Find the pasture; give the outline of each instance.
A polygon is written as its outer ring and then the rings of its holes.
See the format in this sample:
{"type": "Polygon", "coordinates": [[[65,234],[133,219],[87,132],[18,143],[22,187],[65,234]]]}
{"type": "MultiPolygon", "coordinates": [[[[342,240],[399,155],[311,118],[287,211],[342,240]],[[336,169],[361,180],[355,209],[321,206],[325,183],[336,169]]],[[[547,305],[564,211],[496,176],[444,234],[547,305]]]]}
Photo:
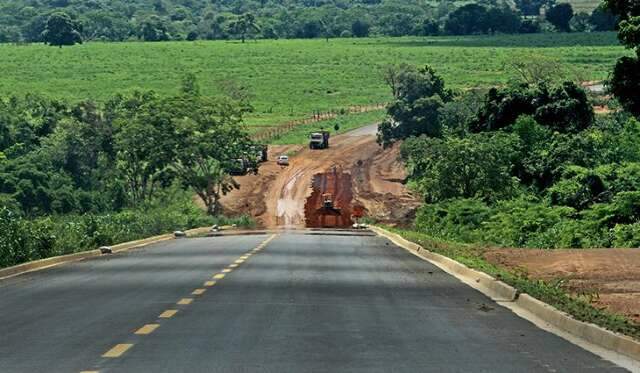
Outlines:
{"type": "Polygon", "coordinates": [[[618,44],[615,33],[583,33],[565,34],[546,34],[478,36],[383,38],[315,40],[263,40],[242,44],[238,42],[212,41],[149,43],[90,43],[73,47],[57,48],[40,45],[0,45],[0,96],[40,93],[76,101],[87,99],[104,100],[118,92],[125,92],[136,88],[151,89],[164,94],[177,94],[184,73],[193,72],[198,78],[203,94],[212,95],[220,92],[221,87],[232,81],[248,87],[256,110],[246,119],[251,126],[271,125],[309,116],[313,112],[389,101],[390,93],[381,76],[381,69],[388,64],[406,63],[419,65],[430,64],[444,77],[448,85],[455,88],[484,87],[504,83],[515,76],[508,62],[533,56],[540,56],[559,62],[568,76],[586,81],[606,78],[617,58],[628,52],[618,44]]]}

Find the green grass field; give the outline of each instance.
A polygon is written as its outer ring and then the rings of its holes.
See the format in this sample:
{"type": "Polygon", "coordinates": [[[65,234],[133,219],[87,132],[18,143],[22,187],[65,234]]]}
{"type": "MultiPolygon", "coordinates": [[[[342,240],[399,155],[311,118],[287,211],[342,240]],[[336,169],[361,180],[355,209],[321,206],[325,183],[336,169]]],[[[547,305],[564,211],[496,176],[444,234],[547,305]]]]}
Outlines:
{"type": "Polygon", "coordinates": [[[504,83],[514,75],[507,64],[515,58],[539,55],[559,61],[566,69],[586,80],[605,79],[616,59],[627,52],[618,44],[615,33],[571,34],[549,34],[419,38],[383,38],[319,40],[284,40],[241,43],[237,42],[213,41],[154,43],[93,43],[60,49],[41,45],[20,46],[0,44],[0,95],[39,93],[75,100],[88,99],[104,100],[115,93],[138,88],[149,89],[168,94],[177,93],[184,73],[192,72],[197,75],[204,94],[216,94],[222,82],[231,80],[250,86],[256,111],[248,119],[249,124],[256,126],[274,124],[310,115],[314,110],[329,110],[348,106],[384,102],[390,100],[390,94],[381,77],[380,69],[387,64],[405,63],[433,65],[450,86],[461,88],[504,83]]]}

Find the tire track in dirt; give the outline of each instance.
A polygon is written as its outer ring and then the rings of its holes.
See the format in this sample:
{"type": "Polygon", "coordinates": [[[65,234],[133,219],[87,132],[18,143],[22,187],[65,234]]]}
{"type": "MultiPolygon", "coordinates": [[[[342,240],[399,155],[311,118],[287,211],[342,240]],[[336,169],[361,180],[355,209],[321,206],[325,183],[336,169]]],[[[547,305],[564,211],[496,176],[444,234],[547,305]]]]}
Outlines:
{"type": "Polygon", "coordinates": [[[354,205],[362,206],[367,215],[388,223],[398,223],[409,222],[420,201],[409,192],[401,182],[404,178],[404,169],[398,158],[399,148],[383,149],[375,142],[376,125],[374,125],[331,138],[331,148],[323,150],[312,150],[302,146],[272,146],[269,150],[270,161],[262,166],[257,176],[249,175],[235,178],[241,185],[240,190],[234,191],[223,198],[221,202],[227,213],[234,214],[248,214],[254,217],[262,226],[271,228],[275,227],[296,228],[305,227],[305,203],[312,193],[312,182],[315,175],[327,172],[335,168],[350,175],[352,199],[349,205],[343,202],[341,208],[349,209],[354,205]],[[296,153],[290,157],[290,166],[282,168],[275,165],[275,159],[279,154],[296,153]]]}

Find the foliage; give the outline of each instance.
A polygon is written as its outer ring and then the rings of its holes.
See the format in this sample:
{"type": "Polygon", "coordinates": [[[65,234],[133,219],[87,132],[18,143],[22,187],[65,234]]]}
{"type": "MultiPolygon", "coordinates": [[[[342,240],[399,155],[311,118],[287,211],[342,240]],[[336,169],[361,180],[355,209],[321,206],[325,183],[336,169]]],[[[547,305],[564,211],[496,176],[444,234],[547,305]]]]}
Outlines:
{"type": "MultiPolygon", "coordinates": [[[[236,29],[237,21],[247,14],[252,14],[254,18],[252,22],[260,28],[248,27],[256,38],[276,39],[321,37],[327,39],[344,36],[364,37],[370,34],[382,36],[434,35],[446,30],[450,32],[467,32],[472,29],[482,32],[540,32],[540,27],[530,27],[539,23],[541,7],[553,5],[554,1],[546,0],[517,0],[515,4],[492,1],[479,2],[481,18],[466,18],[477,13],[466,10],[453,14],[458,9],[471,5],[465,1],[428,2],[416,0],[352,1],[263,0],[259,1],[240,0],[228,1],[179,1],[171,2],[151,0],[95,0],[90,2],[74,1],[32,1],[0,0],[0,42],[41,42],[45,22],[52,13],[61,11],[71,15],[83,24],[82,36],[83,40],[122,41],[137,38],[150,41],[167,40],[225,39],[242,38],[246,34],[236,29]],[[464,27],[466,21],[477,25],[469,29],[464,27]],[[521,23],[519,12],[530,18],[521,23]]],[[[591,12],[598,4],[593,0],[572,0],[584,12],[591,12]]]]}
{"type": "Polygon", "coordinates": [[[430,66],[418,69],[412,67],[408,65],[388,66],[383,77],[391,89],[394,99],[387,109],[389,119],[380,124],[378,132],[378,142],[387,147],[396,140],[425,134],[434,137],[441,136],[442,131],[439,118],[440,110],[446,102],[451,100],[452,93],[445,88],[444,81],[430,66]]]}
{"type": "MultiPolygon", "coordinates": [[[[214,175],[210,174],[203,180],[227,180],[233,160],[245,157],[252,145],[244,128],[242,115],[251,108],[241,90],[229,91],[235,98],[222,96],[206,97],[198,95],[198,83],[191,74],[185,80],[182,94],[171,97],[162,97],[152,92],[136,92],[126,95],[116,95],[103,105],[88,101],[71,104],[38,96],[14,97],[0,101],[0,150],[3,156],[0,166],[0,193],[3,203],[10,205],[30,217],[48,214],[61,214],[117,211],[127,206],[136,207],[153,199],[177,179],[194,188],[193,176],[186,170],[198,166],[200,171],[204,161],[221,165],[214,175]]],[[[224,188],[218,190],[218,194],[225,192],[224,188]]]]}
{"type": "Polygon", "coordinates": [[[480,4],[472,3],[460,7],[451,13],[448,17],[444,25],[444,29],[445,33],[455,35],[463,35],[500,32],[503,33],[516,33],[520,31],[521,23],[521,16],[511,8],[505,5],[501,6],[496,6],[488,8],[480,4]]]}
{"type": "Polygon", "coordinates": [[[606,8],[604,3],[594,9],[590,16],[589,22],[592,27],[594,31],[611,31],[615,30],[617,25],[619,21],[619,17],[613,14],[610,10],[606,8]]]}
{"type": "Polygon", "coordinates": [[[55,216],[27,219],[5,207],[0,207],[0,268],[39,259],[93,249],[105,245],[110,245],[167,233],[177,230],[183,230],[215,224],[236,224],[245,226],[254,224],[245,217],[235,219],[207,216],[201,209],[194,205],[190,194],[174,188],[164,192],[161,198],[151,201],[147,205],[114,213],[109,213],[55,216]]]}
{"type": "Polygon", "coordinates": [[[230,33],[239,36],[241,39],[242,43],[244,43],[247,36],[260,31],[260,27],[257,25],[255,16],[250,13],[245,13],[234,19],[230,22],[228,26],[230,33]]]}
{"type": "Polygon", "coordinates": [[[80,44],[82,43],[82,39],[81,35],[82,29],[82,25],[79,21],[74,20],[67,14],[63,12],[57,12],[49,15],[42,37],[44,42],[52,46],[58,46],[80,44]]]}
{"type": "Polygon", "coordinates": [[[623,113],[596,118],[584,91],[571,82],[550,88],[545,82],[537,84],[526,84],[490,89],[483,98],[475,92],[462,93],[445,108],[441,108],[440,129],[444,128],[441,138],[409,137],[401,146],[401,156],[406,163],[410,186],[424,198],[426,204],[418,211],[415,223],[416,229],[438,238],[467,242],[476,242],[504,246],[548,248],[571,247],[631,247],[639,241],[637,224],[640,220],[640,151],[637,146],[640,136],[640,122],[623,113]],[[470,105],[458,105],[466,100],[470,105]]]}
{"type": "Polygon", "coordinates": [[[533,86],[526,84],[504,89],[491,88],[487,95],[484,105],[479,111],[476,119],[470,123],[470,129],[474,132],[497,130],[512,125],[520,115],[532,115],[535,119],[539,123],[561,133],[582,131],[592,124],[594,117],[593,110],[583,89],[571,82],[565,82],[560,86],[549,88],[544,82],[533,86]]]}
{"type": "Polygon", "coordinates": [[[640,74],[640,6],[636,0],[606,0],[605,4],[611,12],[620,18],[618,37],[622,44],[635,51],[635,56],[625,56],[618,59],[610,80],[610,90],[626,110],[640,118],[640,74]]]}
{"type": "Polygon", "coordinates": [[[252,148],[254,144],[243,130],[242,123],[243,107],[237,105],[231,100],[213,100],[191,95],[182,97],[179,103],[166,106],[173,107],[178,107],[178,117],[183,118],[177,122],[175,127],[176,137],[175,153],[171,167],[187,186],[193,189],[205,204],[209,213],[213,216],[219,212],[218,200],[225,194],[238,186],[228,173],[240,159],[251,163],[251,167],[257,171],[256,155],[252,148]]]}
{"type": "Polygon", "coordinates": [[[560,31],[567,32],[571,32],[570,21],[574,15],[572,6],[568,3],[560,3],[548,9],[546,13],[546,20],[552,24],[560,31]]]}
{"type": "Polygon", "coordinates": [[[151,15],[144,20],[140,25],[138,34],[141,39],[145,41],[165,41],[170,40],[170,36],[168,26],[166,21],[159,17],[155,15],[151,15]]]}
{"type": "Polygon", "coordinates": [[[438,202],[453,198],[479,198],[491,201],[507,198],[513,194],[515,183],[511,175],[511,170],[518,146],[518,137],[502,133],[497,134],[482,134],[472,135],[462,138],[448,137],[442,140],[424,137],[408,139],[402,146],[402,157],[406,161],[409,175],[414,181],[414,188],[419,191],[428,203],[438,202]]]}

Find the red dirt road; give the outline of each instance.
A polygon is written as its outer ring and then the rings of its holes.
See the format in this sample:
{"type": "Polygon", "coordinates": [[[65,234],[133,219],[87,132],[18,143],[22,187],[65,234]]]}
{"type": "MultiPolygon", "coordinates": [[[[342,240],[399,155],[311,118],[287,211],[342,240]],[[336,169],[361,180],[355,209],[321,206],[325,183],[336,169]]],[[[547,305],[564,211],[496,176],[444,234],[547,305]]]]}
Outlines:
{"type": "MultiPolygon", "coordinates": [[[[375,142],[376,125],[331,138],[329,150],[311,150],[303,146],[284,146],[270,147],[269,152],[270,161],[262,164],[258,175],[249,175],[235,178],[242,187],[226,195],[221,201],[226,213],[233,214],[248,214],[254,217],[260,225],[270,228],[276,227],[295,228],[307,226],[307,215],[312,209],[305,210],[305,204],[313,192],[312,182],[315,175],[332,171],[335,167],[345,174],[340,176],[344,180],[349,180],[344,186],[332,191],[340,196],[339,207],[350,214],[353,206],[363,207],[366,215],[385,222],[398,223],[410,221],[419,203],[419,199],[411,194],[402,183],[405,177],[404,169],[398,159],[399,151],[397,147],[384,150],[375,142]],[[275,164],[275,158],[282,154],[290,154],[290,167],[280,167],[275,164]]],[[[317,225],[318,221],[312,215],[310,225],[317,225]]],[[[317,207],[319,199],[316,198],[312,204],[317,207]]]]}

